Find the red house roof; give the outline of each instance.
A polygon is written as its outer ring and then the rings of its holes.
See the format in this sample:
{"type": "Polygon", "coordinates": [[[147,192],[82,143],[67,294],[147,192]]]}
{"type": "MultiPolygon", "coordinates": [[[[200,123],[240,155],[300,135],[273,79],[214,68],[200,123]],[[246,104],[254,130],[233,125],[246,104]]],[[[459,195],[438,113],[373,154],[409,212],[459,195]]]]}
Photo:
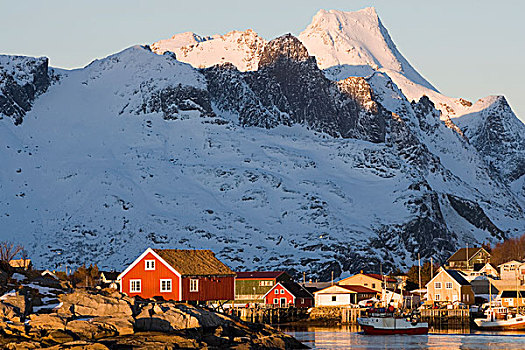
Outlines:
{"type": "Polygon", "coordinates": [[[374,290],[366,287],[354,285],[339,285],[337,286],[357,293],[370,294],[375,294],[378,292],[374,290]]]}
{"type": "Polygon", "coordinates": [[[286,272],[282,271],[249,271],[247,272],[236,272],[237,277],[235,278],[240,279],[273,279],[277,278],[286,272]]]}
{"type": "Polygon", "coordinates": [[[188,250],[166,249],[153,249],[153,251],[172,267],[176,270],[183,276],[207,276],[211,275],[218,276],[218,275],[223,276],[236,275],[233,271],[215,257],[215,254],[210,250],[188,250]]]}
{"type": "Polygon", "coordinates": [[[367,273],[368,274],[363,274],[365,275],[382,281],[383,279],[383,277],[386,282],[396,282],[398,281],[392,278],[387,276],[383,276],[379,274],[375,274],[367,273]]]}

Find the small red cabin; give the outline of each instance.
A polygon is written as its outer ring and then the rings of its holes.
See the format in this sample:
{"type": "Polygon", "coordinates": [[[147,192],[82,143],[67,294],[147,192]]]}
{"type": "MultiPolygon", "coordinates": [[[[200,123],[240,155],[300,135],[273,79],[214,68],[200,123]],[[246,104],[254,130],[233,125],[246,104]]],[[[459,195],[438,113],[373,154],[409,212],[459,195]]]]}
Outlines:
{"type": "Polygon", "coordinates": [[[117,277],[120,282],[120,291],[132,297],[139,296],[143,298],[162,297],[167,300],[188,301],[208,301],[233,300],[235,291],[235,273],[217,259],[211,250],[187,250],[165,249],[153,249],[149,248],[125,270],[117,277]]]}
{"type": "Polygon", "coordinates": [[[307,290],[297,283],[293,282],[279,282],[265,294],[264,297],[266,305],[272,305],[276,307],[285,307],[294,306],[298,308],[307,308],[313,306],[313,296],[307,290]]]}

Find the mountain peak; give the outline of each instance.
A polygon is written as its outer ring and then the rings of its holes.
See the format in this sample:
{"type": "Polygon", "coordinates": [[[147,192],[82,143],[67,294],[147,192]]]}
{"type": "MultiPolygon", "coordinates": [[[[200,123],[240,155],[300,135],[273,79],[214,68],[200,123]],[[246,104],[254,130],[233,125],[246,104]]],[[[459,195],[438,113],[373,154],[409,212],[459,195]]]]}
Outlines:
{"type": "Polygon", "coordinates": [[[418,84],[435,91],[435,88],[416,71],[397,49],[387,30],[382,24],[374,8],[369,7],[358,11],[349,12],[334,10],[321,10],[314,17],[310,25],[300,34],[299,38],[311,54],[316,57],[318,64],[321,69],[333,68],[338,70],[337,80],[343,79],[349,76],[370,75],[370,69],[377,71],[400,74],[418,84]]]}
{"type": "Polygon", "coordinates": [[[261,55],[259,63],[259,68],[263,67],[280,60],[285,59],[296,61],[306,61],[310,57],[306,48],[299,39],[291,34],[286,34],[284,35],[272,40],[266,45],[261,55]]]}

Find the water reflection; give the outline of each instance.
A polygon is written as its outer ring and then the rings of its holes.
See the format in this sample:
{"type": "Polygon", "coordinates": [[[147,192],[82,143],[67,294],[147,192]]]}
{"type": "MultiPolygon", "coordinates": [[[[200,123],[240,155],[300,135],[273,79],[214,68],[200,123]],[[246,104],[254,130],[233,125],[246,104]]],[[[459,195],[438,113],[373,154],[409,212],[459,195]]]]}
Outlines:
{"type": "Polygon", "coordinates": [[[331,327],[300,325],[293,326],[283,326],[279,328],[314,349],[427,349],[431,350],[438,349],[463,349],[467,350],[474,349],[525,349],[525,332],[488,332],[472,331],[468,329],[441,330],[432,328],[430,335],[409,336],[405,335],[383,336],[365,336],[357,326],[349,326],[331,327]]]}

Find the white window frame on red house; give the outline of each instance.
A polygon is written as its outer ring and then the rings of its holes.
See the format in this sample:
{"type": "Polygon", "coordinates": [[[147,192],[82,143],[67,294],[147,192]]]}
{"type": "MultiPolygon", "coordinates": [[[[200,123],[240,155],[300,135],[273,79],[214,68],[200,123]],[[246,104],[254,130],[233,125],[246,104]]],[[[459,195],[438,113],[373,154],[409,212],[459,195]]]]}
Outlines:
{"type": "Polygon", "coordinates": [[[197,279],[190,279],[189,291],[192,292],[198,292],[199,290],[199,280],[197,279]]]}
{"type": "Polygon", "coordinates": [[[149,260],[145,260],[145,270],[150,271],[155,270],[155,260],[153,259],[147,259],[149,260]]]}
{"type": "Polygon", "coordinates": [[[274,298],[273,300],[273,304],[278,305],[279,303],[279,298],[274,298]]]}
{"type": "Polygon", "coordinates": [[[281,289],[280,292],[280,294],[285,294],[285,293],[284,289],[281,289]]]}
{"type": "Polygon", "coordinates": [[[172,292],[172,279],[160,279],[160,292],[164,293],[171,292],[172,292]],[[163,282],[165,282],[165,284],[163,287],[163,282]]]}
{"type": "Polygon", "coordinates": [[[130,279],[130,293],[140,293],[141,291],[141,279],[130,279]],[[132,288],[134,287],[134,283],[135,283],[135,287],[138,282],[138,291],[137,288],[136,288],[132,288]]]}
{"type": "Polygon", "coordinates": [[[279,290],[277,289],[275,289],[274,292],[274,294],[279,294],[279,290]]]}

